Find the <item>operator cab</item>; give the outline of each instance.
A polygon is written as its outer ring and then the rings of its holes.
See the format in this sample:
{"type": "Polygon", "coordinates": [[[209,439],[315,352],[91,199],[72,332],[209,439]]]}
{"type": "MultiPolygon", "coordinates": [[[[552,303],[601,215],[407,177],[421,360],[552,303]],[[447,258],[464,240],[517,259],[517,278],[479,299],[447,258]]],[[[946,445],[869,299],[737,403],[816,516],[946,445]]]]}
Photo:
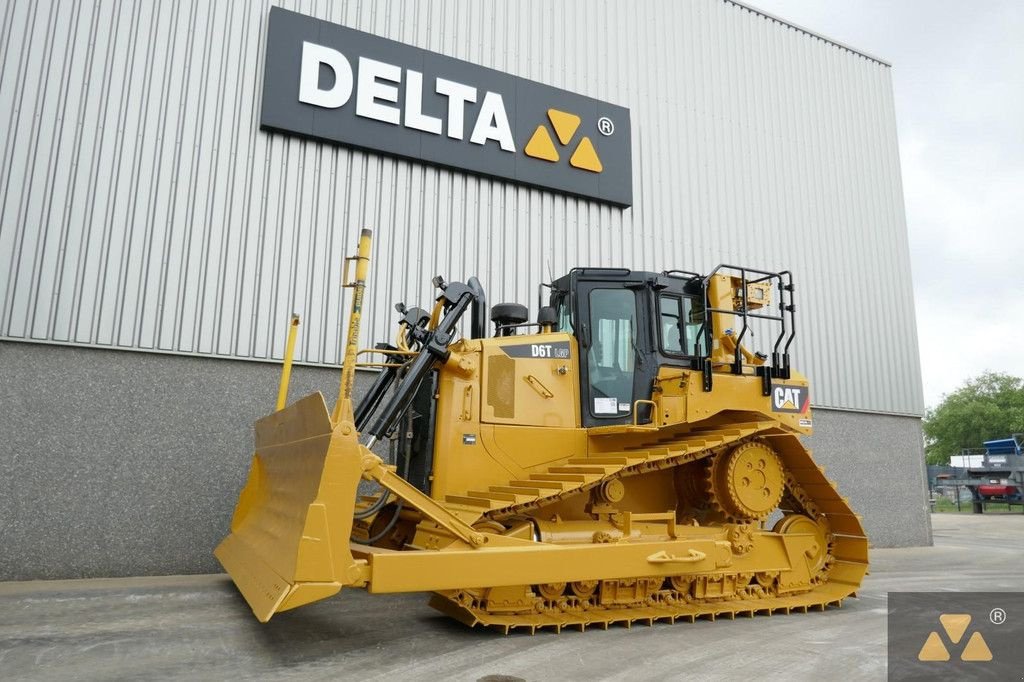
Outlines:
{"type": "Polygon", "coordinates": [[[650,400],[655,379],[661,366],[701,369],[704,365],[711,332],[705,323],[705,289],[703,279],[694,273],[656,273],[604,268],[576,268],[551,284],[551,306],[557,311],[557,329],[575,336],[579,345],[581,381],[582,424],[587,427],[648,422],[650,404],[637,402],[650,400]]]}

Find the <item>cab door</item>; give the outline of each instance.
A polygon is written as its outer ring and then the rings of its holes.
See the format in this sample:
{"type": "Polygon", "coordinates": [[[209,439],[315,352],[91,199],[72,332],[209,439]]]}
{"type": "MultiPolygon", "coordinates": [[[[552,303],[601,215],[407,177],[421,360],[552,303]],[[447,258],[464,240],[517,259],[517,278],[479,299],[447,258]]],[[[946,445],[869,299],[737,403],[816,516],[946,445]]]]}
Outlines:
{"type": "MultiPolygon", "coordinates": [[[[649,400],[657,368],[654,360],[650,326],[649,289],[644,283],[580,282],[576,292],[578,329],[577,336],[580,346],[581,404],[582,424],[590,427],[629,423],[634,421],[635,400],[649,400]]],[[[649,420],[650,406],[642,405],[635,421],[642,424],[649,420]]]]}

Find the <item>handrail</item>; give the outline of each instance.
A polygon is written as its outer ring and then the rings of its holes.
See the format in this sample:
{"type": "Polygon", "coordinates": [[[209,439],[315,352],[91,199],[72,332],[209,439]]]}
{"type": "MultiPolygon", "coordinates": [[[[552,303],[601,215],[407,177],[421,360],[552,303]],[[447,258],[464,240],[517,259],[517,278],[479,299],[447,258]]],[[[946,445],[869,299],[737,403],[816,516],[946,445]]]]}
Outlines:
{"type": "MultiPolygon", "coordinates": [[[[789,350],[796,336],[794,289],[792,273],[788,270],[776,272],[722,263],[716,266],[702,279],[702,287],[706,299],[709,284],[712,278],[722,270],[738,272],[741,282],[740,294],[741,300],[740,310],[705,306],[703,324],[709,351],[713,340],[711,336],[711,315],[715,313],[739,316],[742,321],[741,329],[734,339],[732,370],[734,374],[743,374],[743,355],[742,342],[750,328],[749,319],[763,319],[780,323],[780,329],[772,348],[772,363],[767,366],[761,365],[758,373],[764,376],[766,393],[771,378],[790,378],[789,350]],[[779,304],[779,315],[772,315],[749,312],[748,284],[771,282],[773,289],[778,288],[779,304]]],[[[710,376],[705,376],[705,390],[710,390],[710,376]]],[[[711,363],[705,363],[705,375],[712,371],[711,363]]]]}

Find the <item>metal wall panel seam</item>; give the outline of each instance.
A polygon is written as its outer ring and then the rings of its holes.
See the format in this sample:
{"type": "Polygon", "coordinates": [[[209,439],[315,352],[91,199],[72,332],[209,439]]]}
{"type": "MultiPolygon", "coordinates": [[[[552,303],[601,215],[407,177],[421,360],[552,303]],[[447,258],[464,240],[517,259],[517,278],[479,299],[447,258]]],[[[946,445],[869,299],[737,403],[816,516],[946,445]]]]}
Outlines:
{"type": "Polygon", "coordinates": [[[11,43],[11,36],[14,24],[15,11],[17,4],[13,2],[6,2],[3,6],[3,14],[0,20],[0,93],[3,93],[3,87],[7,80],[6,66],[11,43]]]}
{"type": "MultiPolygon", "coordinates": [[[[127,64],[123,50],[118,49],[124,30],[124,5],[111,7],[113,27],[110,42],[104,63],[104,89],[101,95],[103,103],[99,113],[98,122],[102,131],[101,142],[94,156],[95,178],[90,195],[89,216],[90,223],[96,221],[97,214],[102,225],[99,240],[99,248],[94,257],[87,260],[86,275],[92,283],[92,292],[88,300],[88,337],[91,342],[101,346],[106,343],[100,323],[103,311],[103,300],[108,269],[115,242],[119,226],[107,218],[110,203],[116,199],[116,165],[118,156],[122,148],[119,122],[123,109],[110,102],[121,102],[121,95],[127,87],[124,77],[116,78],[118,68],[124,69],[127,64]],[[104,144],[109,139],[112,143],[104,144]]],[[[129,17],[127,30],[130,38],[132,25],[129,17]]]]}
{"type": "MultiPolygon", "coordinates": [[[[204,164],[203,149],[208,149],[206,167],[211,168],[215,164],[218,152],[217,134],[220,117],[219,98],[215,96],[214,113],[212,117],[205,116],[210,92],[217,93],[219,81],[212,77],[210,56],[213,51],[218,6],[213,6],[207,16],[199,80],[207,87],[202,87],[195,109],[197,131],[192,143],[187,211],[187,231],[182,246],[183,256],[179,266],[180,297],[172,333],[175,348],[186,351],[198,350],[195,336],[201,323],[201,299],[198,294],[201,287],[205,262],[209,247],[209,221],[197,221],[197,210],[205,214],[205,208],[199,208],[202,199],[204,204],[208,202],[211,185],[216,185],[215,175],[211,174],[204,178],[201,170],[204,164]],[[198,253],[192,248],[193,240],[199,243],[198,253]],[[201,267],[193,273],[197,261],[201,267]],[[186,309],[192,313],[186,317],[186,309]],[[202,192],[206,193],[205,197],[200,196],[202,192]],[[213,139],[207,140],[208,134],[213,139]]],[[[225,41],[220,41],[221,55],[219,62],[223,68],[223,53],[225,41]]]]}
{"type": "Polygon", "coordinates": [[[12,179],[15,175],[13,163],[19,129],[17,123],[20,119],[25,91],[24,83],[28,67],[28,55],[38,4],[32,4],[24,20],[26,29],[15,32],[14,27],[17,18],[15,12],[16,4],[10,4],[5,12],[5,22],[10,22],[2,47],[4,60],[0,64],[0,105],[4,105],[5,93],[9,93],[9,106],[8,123],[4,129],[3,151],[0,155],[0,259],[6,250],[4,246],[10,243],[10,256],[7,260],[6,273],[0,273],[0,332],[13,336],[13,300],[12,291],[20,262],[17,257],[22,230],[17,220],[12,223],[4,219],[8,214],[7,206],[13,186],[12,179]],[[17,61],[10,58],[12,46],[16,47],[17,61]]]}
{"type": "MultiPolygon", "coordinates": [[[[896,277],[895,288],[902,291],[913,291],[913,275],[909,260],[909,234],[907,228],[901,172],[900,148],[898,144],[895,106],[890,70],[883,73],[883,83],[876,96],[880,98],[879,124],[880,134],[886,141],[886,146],[891,152],[887,156],[888,181],[885,185],[884,192],[889,198],[888,206],[892,223],[896,225],[895,236],[897,249],[903,257],[903,263],[893,262],[893,272],[896,277]]],[[[909,388],[907,397],[914,405],[917,412],[923,414],[925,410],[919,348],[918,329],[916,323],[916,304],[913,296],[903,298],[901,314],[907,326],[905,342],[902,346],[904,355],[903,363],[906,368],[908,376],[906,383],[909,388]]],[[[896,254],[895,249],[892,256],[895,262],[896,254]]]]}
{"type": "MultiPolygon", "coordinates": [[[[851,203],[847,201],[848,192],[858,189],[860,170],[857,161],[856,150],[862,146],[861,139],[851,140],[848,135],[850,84],[831,94],[836,103],[832,124],[837,156],[833,164],[837,171],[836,204],[840,215],[847,215],[847,222],[837,232],[839,253],[841,257],[843,281],[856,281],[859,265],[857,261],[860,249],[855,248],[857,243],[865,241],[867,227],[863,218],[863,202],[851,203]]],[[[851,379],[843,385],[842,401],[857,401],[861,383],[861,373],[866,364],[858,351],[851,353],[843,349],[851,379]]],[[[839,339],[850,339],[850,319],[857,318],[861,296],[850,301],[844,312],[838,316],[839,324],[839,339]]],[[[839,369],[840,356],[837,352],[833,361],[839,369]]],[[[833,87],[833,79],[829,79],[829,89],[833,87]]],[[[867,292],[865,296],[872,296],[874,292],[867,292]]],[[[844,65],[837,68],[844,72],[844,65]]]]}
{"type": "Polygon", "coordinates": [[[66,114],[71,78],[71,64],[77,33],[77,26],[80,13],[78,7],[67,17],[70,25],[64,37],[61,73],[58,78],[59,83],[57,103],[54,113],[54,130],[49,141],[47,178],[44,190],[45,205],[40,216],[40,224],[45,231],[50,263],[43,263],[33,284],[37,297],[28,326],[35,337],[36,317],[42,304],[46,306],[45,330],[41,338],[50,338],[53,334],[53,314],[56,302],[56,289],[59,267],[63,254],[61,249],[52,247],[50,235],[54,235],[58,244],[64,241],[65,226],[59,225],[51,231],[54,200],[62,188],[58,188],[57,181],[62,165],[58,161],[61,151],[64,130],[63,121],[66,114]],[[43,279],[43,270],[47,270],[50,276],[45,286],[43,279]]]}
{"type": "MultiPolygon", "coordinates": [[[[96,111],[96,121],[100,134],[95,138],[91,155],[88,200],[86,208],[86,220],[91,226],[96,222],[97,206],[102,196],[110,191],[109,183],[100,181],[110,177],[105,171],[107,160],[112,156],[110,148],[106,141],[111,138],[108,121],[111,109],[111,93],[114,86],[114,71],[113,66],[116,62],[118,40],[122,25],[122,17],[118,6],[111,6],[109,41],[101,65],[103,75],[99,104],[96,111]]],[[[84,332],[76,331],[76,335],[91,343],[98,343],[98,330],[95,323],[103,276],[110,244],[112,225],[103,220],[97,231],[90,229],[88,245],[84,253],[81,289],[89,295],[83,297],[77,321],[80,325],[84,321],[86,328],[84,332]],[[90,258],[90,253],[97,253],[94,257],[90,258]]],[[[113,138],[116,140],[116,125],[113,138]]]]}
{"type": "MultiPolygon", "coordinates": [[[[60,306],[63,302],[66,311],[63,335],[67,340],[82,342],[77,330],[80,316],[81,273],[84,269],[84,258],[87,251],[88,237],[91,227],[78,219],[76,204],[81,201],[80,181],[84,173],[92,171],[91,166],[81,162],[86,150],[82,147],[88,142],[95,142],[92,129],[87,129],[86,124],[90,102],[86,85],[94,79],[93,70],[95,66],[97,43],[96,39],[97,27],[101,19],[98,3],[94,4],[88,27],[86,53],[81,72],[82,86],[78,94],[79,99],[75,119],[75,131],[72,156],[70,160],[69,175],[70,188],[66,196],[62,218],[68,240],[61,246],[65,253],[70,252],[72,257],[64,256],[58,280],[57,303],[58,310],[55,316],[61,318],[60,306]],[[74,230],[77,223],[82,225],[81,230],[74,230]],[[69,293],[63,295],[66,285],[69,293]]],[[[84,192],[88,195],[90,182],[86,179],[84,192]]]]}
{"type": "MultiPolygon", "coordinates": [[[[875,179],[879,176],[881,168],[875,153],[878,147],[876,135],[870,133],[872,126],[871,115],[876,106],[868,88],[869,72],[854,73],[849,69],[849,75],[858,86],[861,102],[869,106],[851,107],[851,113],[860,132],[861,142],[855,150],[861,169],[859,176],[862,193],[872,199],[862,203],[864,221],[869,231],[868,240],[876,245],[882,243],[883,230],[890,227],[879,214],[875,179]]],[[[864,348],[874,347],[874,354],[868,353],[868,361],[881,368],[886,375],[895,378],[901,375],[892,352],[885,352],[881,344],[884,338],[880,333],[871,334],[869,330],[867,337],[876,343],[863,342],[859,345],[864,348]]],[[[862,270],[866,272],[873,264],[876,268],[880,262],[884,272],[892,271],[888,250],[883,248],[869,253],[862,249],[858,253],[862,270]]],[[[880,323],[881,330],[896,328],[899,323],[899,311],[895,305],[884,306],[880,323]]],[[[890,383],[892,390],[881,396],[884,405],[890,409],[899,402],[902,380],[890,383]]],[[[862,403],[871,398],[867,396],[871,382],[867,365],[860,368],[859,399],[862,403]]],[[[868,319],[867,301],[859,301],[857,308],[862,319],[868,319]]],[[[875,288],[874,298],[881,298],[881,292],[875,288]]]]}
{"type": "MultiPolygon", "coordinates": [[[[24,173],[16,174],[14,164],[18,148],[18,133],[21,129],[20,123],[24,110],[27,77],[33,56],[32,43],[27,37],[34,34],[34,28],[39,5],[33,5],[19,53],[18,67],[16,81],[18,83],[12,96],[16,103],[12,108],[4,157],[4,168],[8,170],[7,180],[0,201],[0,221],[8,214],[8,201],[12,193],[11,178],[17,176],[23,180],[24,173]],[[9,148],[10,156],[6,156],[9,148]]],[[[9,333],[16,336],[25,336],[25,328],[14,331],[15,300],[17,288],[17,282],[21,272],[21,256],[25,238],[25,223],[19,219],[22,196],[25,188],[23,184],[18,189],[18,208],[15,214],[13,243],[5,290],[5,307],[3,311],[3,319],[9,333]]],[[[36,124],[33,116],[29,135],[36,124]]],[[[34,111],[28,113],[31,117],[34,111]]]]}
{"type": "MultiPolygon", "coordinates": [[[[881,185],[887,181],[886,175],[887,167],[886,156],[891,156],[892,149],[888,155],[879,140],[885,138],[880,126],[882,103],[876,95],[876,84],[872,82],[868,88],[872,101],[870,116],[873,162],[876,172],[871,178],[875,197],[886,196],[885,188],[881,185]]],[[[892,397],[892,404],[905,404],[913,402],[908,393],[911,377],[901,352],[897,355],[891,349],[887,354],[884,371],[895,379],[892,384],[897,394],[892,397]]],[[[906,312],[903,300],[894,300],[891,307],[886,310],[886,320],[878,331],[877,337],[881,343],[885,338],[883,330],[896,329],[906,324],[906,312]]],[[[883,263],[883,270],[897,276],[899,267],[892,251],[884,249],[872,256],[883,263]]],[[[877,201],[875,207],[879,222],[890,226],[899,227],[892,221],[892,217],[881,202],[877,201]]]]}
{"type": "MultiPolygon", "coordinates": [[[[862,137],[857,127],[851,126],[852,119],[857,116],[859,107],[855,106],[856,83],[848,77],[850,64],[836,63],[831,75],[843,74],[848,87],[838,88],[834,77],[829,79],[829,87],[841,91],[836,93],[835,138],[846,162],[843,168],[848,174],[845,187],[837,187],[838,213],[849,216],[852,222],[848,229],[842,230],[844,260],[848,267],[853,265],[853,272],[848,275],[848,281],[860,282],[860,273],[866,272],[864,265],[864,244],[870,241],[870,234],[873,228],[870,219],[870,201],[853,201],[851,195],[864,196],[865,172],[863,153],[871,141],[862,137]]],[[[843,402],[862,404],[866,387],[869,383],[866,373],[876,360],[855,321],[867,319],[862,313],[868,300],[878,295],[873,287],[865,296],[854,297],[844,315],[841,335],[852,348],[843,350],[848,369],[855,379],[846,383],[847,397],[843,402]]],[[[827,59],[837,61],[833,53],[827,59]]]]}
{"type": "Polygon", "coordinates": [[[48,77],[54,60],[57,25],[54,7],[51,5],[47,25],[47,33],[44,40],[38,75],[34,83],[34,111],[27,153],[27,169],[24,176],[28,181],[23,183],[15,220],[26,225],[37,224],[38,230],[32,236],[27,248],[22,249],[28,252],[28,263],[22,263],[15,286],[15,305],[22,298],[24,335],[31,338],[33,334],[33,318],[38,295],[38,288],[34,286],[40,271],[42,255],[49,236],[49,226],[31,219],[37,196],[44,200],[43,188],[38,187],[36,175],[40,155],[46,156],[46,110],[50,92],[50,81],[48,77]]]}
{"type": "MultiPolygon", "coordinates": [[[[208,161],[208,172],[209,182],[206,188],[206,199],[203,209],[203,245],[200,260],[200,269],[196,290],[196,322],[192,331],[191,347],[202,353],[205,347],[214,348],[214,341],[205,344],[204,332],[209,326],[207,322],[208,276],[211,270],[211,262],[219,253],[219,249],[223,247],[223,236],[227,230],[223,228],[219,242],[214,239],[211,228],[215,224],[214,215],[218,197],[225,193],[220,185],[221,175],[219,171],[224,154],[224,141],[223,136],[226,95],[215,97],[214,110],[213,148],[208,161]],[[214,250],[214,243],[218,243],[217,251],[214,250]]],[[[227,92],[227,75],[230,65],[229,48],[238,32],[226,30],[235,24],[233,20],[235,4],[227,5],[224,26],[216,26],[224,35],[220,41],[220,66],[218,70],[215,91],[227,92]]]]}
{"type": "Polygon", "coordinates": [[[156,235],[159,196],[163,165],[161,159],[163,152],[168,108],[166,104],[168,91],[170,87],[170,70],[165,66],[176,54],[176,31],[180,4],[176,2],[161,3],[161,8],[169,5],[171,14],[170,31],[157,31],[154,35],[167,38],[167,49],[154,51],[154,63],[163,65],[160,81],[159,95],[156,101],[156,137],[153,144],[149,177],[154,178],[147,194],[146,217],[140,265],[140,290],[135,300],[135,313],[134,344],[144,348],[158,348],[154,333],[147,336],[147,308],[150,303],[151,291],[151,280],[150,269],[153,256],[153,246],[156,235]]]}
{"type": "MultiPolygon", "coordinates": [[[[898,157],[898,149],[895,144],[889,149],[881,142],[886,139],[882,120],[884,104],[878,92],[878,83],[872,82],[868,89],[874,105],[869,111],[873,133],[872,137],[876,172],[871,176],[876,212],[880,221],[890,228],[896,243],[899,243],[901,235],[906,233],[906,226],[884,206],[892,201],[892,197],[888,194],[885,185],[892,185],[892,178],[886,175],[894,157],[898,157]],[[889,202],[880,201],[888,195],[889,202]]],[[[915,341],[899,344],[899,350],[894,348],[885,354],[890,376],[898,377],[893,385],[897,392],[893,397],[892,408],[902,405],[916,405],[915,394],[921,388],[921,378],[916,369],[917,346],[915,341]],[[915,359],[909,362],[911,354],[915,359]]],[[[891,297],[891,305],[886,310],[890,322],[879,330],[879,337],[884,339],[883,330],[905,329],[910,335],[914,335],[915,323],[912,297],[891,297]]],[[[883,249],[884,271],[898,282],[902,279],[902,271],[908,269],[909,264],[901,265],[894,249],[883,249]]],[[[885,83],[889,70],[875,75],[874,81],[885,83]]]]}
{"type": "MultiPolygon", "coordinates": [[[[136,81],[134,77],[137,61],[135,57],[141,21],[141,4],[136,4],[132,6],[128,42],[128,47],[125,51],[116,126],[117,130],[115,141],[116,153],[113,161],[107,203],[104,213],[104,220],[112,229],[121,231],[116,259],[116,268],[110,268],[111,252],[106,253],[97,308],[97,314],[94,324],[97,330],[97,343],[101,345],[118,345],[118,319],[120,283],[123,275],[124,257],[129,237],[130,225],[116,221],[118,205],[126,193],[119,191],[124,178],[123,163],[128,137],[128,125],[132,88],[136,81]]],[[[55,319],[55,310],[50,310],[50,330],[55,319]]]]}
{"type": "MultiPolygon", "coordinates": [[[[245,286],[245,275],[251,249],[247,248],[252,238],[253,191],[257,181],[255,175],[259,165],[255,157],[256,137],[258,109],[256,105],[256,95],[262,74],[263,66],[261,60],[253,71],[251,80],[246,80],[247,86],[251,82],[251,89],[246,91],[252,95],[244,98],[246,102],[251,104],[246,133],[247,162],[245,168],[243,191],[242,230],[238,244],[240,255],[235,277],[233,298],[235,307],[230,330],[230,341],[233,355],[249,355],[252,351],[245,351],[243,344],[242,331],[245,324],[251,325],[251,319],[243,321],[244,304],[246,295],[250,288],[245,286]]],[[[265,2],[258,19],[254,18],[249,21],[250,25],[258,22],[260,28],[256,33],[256,51],[263,51],[265,42],[264,17],[268,6],[265,2]]],[[[264,152],[262,182],[270,162],[269,148],[273,140],[263,139],[262,144],[264,152]]],[[[265,201],[266,192],[264,188],[263,196],[265,201]]]]}
{"type": "Polygon", "coordinates": [[[182,188],[190,188],[192,174],[190,166],[186,175],[186,157],[184,153],[187,141],[185,132],[191,108],[190,92],[193,80],[190,76],[195,59],[198,15],[196,11],[199,0],[192,0],[187,23],[187,38],[184,64],[177,72],[182,77],[179,89],[176,124],[174,130],[174,156],[172,175],[169,189],[165,236],[158,291],[159,313],[155,321],[156,344],[161,348],[179,349],[174,341],[177,331],[173,326],[168,330],[168,316],[172,320],[176,319],[178,309],[183,305],[184,289],[180,276],[182,265],[186,259],[185,249],[191,230],[187,217],[192,198],[191,192],[186,192],[182,197],[182,188]],[[183,214],[181,230],[175,230],[179,209],[183,214]]]}
{"type": "MultiPolygon", "coordinates": [[[[807,119],[802,122],[803,137],[809,145],[808,155],[814,155],[823,167],[823,172],[810,176],[806,169],[802,173],[808,180],[814,201],[813,223],[819,227],[825,224],[832,212],[825,209],[826,189],[830,190],[835,201],[841,191],[841,159],[837,154],[838,139],[827,151],[831,159],[826,159],[822,141],[823,130],[827,125],[830,129],[828,137],[834,139],[836,124],[835,118],[838,113],[834,107],[824,108],[820,97],[813,97],[808,94],[809,105],[814,109],[805,113],[807,119]],[[823,125],[813,126],[812,119],[822,120],[823,125]],[[826,188],[826,175],[830,175],[831,186],[826,188]]],[[[820,257],[815,264],[820,270],[816,278],[824,285],[835,287],[838,281],[846,280],[846,262],[842,257],[848,250],[844,242],[848,230],[846,225],[832,230],[816,231],[826,239],[820,257]]],[[[833,306],[827,306],[821,312],[825,312],[825,323],[822,327],[831,350],[827,362],[830,383],[834,382],[838,374],[836,358],[845,334],[845,316],[833,306]]],[[[811,82],[811,62],[804,51],[812,49],[810,45],[797,41],[793,45],[798,52],[802,78],[807,83],[811,82]]],[[[830,91],[830,83],[822,83],[825,97],[835,102],[835,94],[830,91]]],[[[815,386],[819,385],[814,375],[809,376],[815,386]]],[[[805,228],[813,230],[813,226],[809,225],[805,228]]]]}
{"type": "MultiPolygon", "coordinates": [[[[142,87],[141,102],[138,110],[141,120],[133,143],[131,172],[128,191],[129,199],[125,208],[125,227],[128,232],[119,270],[116,294],[117,315],[114,325],[114,334],[115,344],[119,346],[131,345],[136,341],[137,325],[125,330],[123,326],[124,320],[129,318],[128,314],[129,298],[134,296],[132,308],[137,309],[138,301],[142,294],[138,286],[130,287],[131,274],[138,265],[138,253],[132,258],[138,232],[135,228],[139,205],[138,200],[144,162],[147,125],[149,121],[149,105],[152,87],[142,87]],[[125,339],[125,333],[130,334],[130,339],[125,339]]],[[[152,56],[157,41],[152,38],[159,13],[158,9],[149,5],[150,10],[143,71],[141,81],[148,85],[151,81],[154,60],[152,56]]],[[[130,319],[136,319],[134,309],[130,319]]],[[[134,40],[142,39],[138,34],[134,40]]]]}

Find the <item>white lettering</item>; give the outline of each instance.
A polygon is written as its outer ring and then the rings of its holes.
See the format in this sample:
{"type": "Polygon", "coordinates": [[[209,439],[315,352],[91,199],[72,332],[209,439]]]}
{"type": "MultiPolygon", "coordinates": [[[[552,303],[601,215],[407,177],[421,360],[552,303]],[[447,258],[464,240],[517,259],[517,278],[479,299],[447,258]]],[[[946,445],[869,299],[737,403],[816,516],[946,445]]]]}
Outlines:
{"type": "MultiPolygon", "coordinates": [[[[358,62],[355,113],[359,116],[439,135],[444,127],[440,118],[423,113],[423,73],[409,69],[405,74],[404,101],[399,107],[399,89],[403,76],[402,67],[361,56],[358,62]]],[[[325,108],[338,108],[346,104],[353,95],[353,70],[346,57],[340,51],[304,41],[301,64],[299,101],[325,108]],[[334,72],[335,82],[329,89],[320,88],[321,65],[326,65],[334,72]]],[[[485,92],[469,141],[482,146],[489,140],[497,142],[502,150],[514,153],[516,149],[502,95],[494,92],[485,92]]],[[[478,92],[474,87],[442,78],[436,78],[435,92],[447,98],[447,137],[464,140],[466,104],[476,104],[478,92]]]]}
{"type": "Polygon", "coordinates": [[[405,126],[437,135],[442,133],[442,122],[439,118],[422,114],[422,73],[409,69],[406,74],[405,98],[405,126]]]}
{"type": "Polygon", "coordinates": [[[502,150],[510,152],[516,151],[506,112],[501,94],[492,92],[487,92],[483,100],[479,114],[470,139],[471,143],[482,145],[488,140],[494,140],[498,142],[502,150]]]}
{"type": "Polygon", "coordinates": [[[783,410],[788,404],[790,409],[802,409],[802,389],[793,387],[787,387],[779,386],[774,388],[772,397],[775,408],[783,410]]]}
{"type": "Polygon", "coordinates": [[[339,108],[348,101],[352,93],[353,77],[351,66],[343,54],[336,50],[309,42],[303,42],[300,78],[299,101],[325,108],[339,108]],[[320,67],[323,63],[333,70],[335,78],[334,86],[326,90],[319,88],[320,67]]]}
{"type": "Polygon", "coordinates": [[[531,357],[552,357],[552,347],[549,345],[531,345],[531,357]]]}
{"type": "Polygon", "coordinates": [[[475,88],[453,81],[437,77],[435,90],[438,94],[445,95],[448,99],[447,126],[447,136],[454,139],[463,140],[464,122],[464,110],[466,103],[476,103],[477,93],[475,88]]]}
{"type": "Polygon", "coordinates": [[[398,108],[379,103],[378,100],[398,103],[399,88],[377,80],[389,81],[396,84],[401,83],[401,67],[364,57],[359,57],[358,82],[356,101],[356,115],[398,125],[400,124],[400,112],[398,108]]]}

